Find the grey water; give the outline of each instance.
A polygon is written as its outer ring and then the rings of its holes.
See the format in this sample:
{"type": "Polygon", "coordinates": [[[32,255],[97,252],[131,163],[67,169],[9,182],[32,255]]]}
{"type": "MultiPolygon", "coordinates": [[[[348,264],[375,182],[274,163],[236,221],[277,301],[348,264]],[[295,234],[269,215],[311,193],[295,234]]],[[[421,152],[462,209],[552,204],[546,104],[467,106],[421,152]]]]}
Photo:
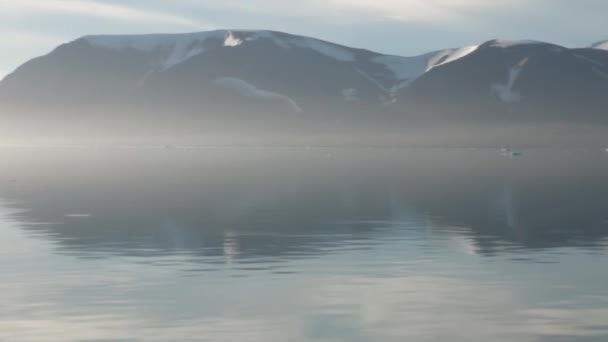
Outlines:
{"type": "Polygon", "coordinates": [[[506,155],[495,149],[283,148],[62,148],[0,148],[0,341],[508,341],[608,341],[608,153],[599,149],[528,149],[519,156],[506,155]]]}

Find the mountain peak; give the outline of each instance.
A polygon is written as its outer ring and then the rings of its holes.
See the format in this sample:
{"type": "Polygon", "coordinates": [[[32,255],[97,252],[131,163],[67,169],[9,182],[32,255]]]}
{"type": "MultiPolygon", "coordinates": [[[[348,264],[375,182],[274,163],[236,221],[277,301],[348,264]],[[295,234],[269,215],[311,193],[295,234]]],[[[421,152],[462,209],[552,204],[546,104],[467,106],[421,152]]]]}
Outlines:
{"type": "Polygon", "coordinates": [[[494,39],[484,43],[479,47],[488,48],[511,49],[534,48],[549,48],[553,50],[565,50],[566,48],[562,46],[555,44],[541,41],[533,40],[518,40],[498,39],[494,39]]]}
{"type": "Polygon", "coordinates": [[[602,41],[595,43],[591,45],[591,48],[604,50],[608,50],[608,40],[603,40],[605,41],[602,41]]]}
{"type": "Polygon", "coordinates": [[[293,35],[276,31],[258,30],[219,30],[213,31],[177,34],[114,35],[105,35],[85,36],[80,39],[95,47],[116,50],[134,49],[141,52],[158,54],[164,58],[159,69],[165,70],[195,56],[200,55],[212,49],[229,48],[262,41],[272,43],[277,47],[286,49],[297,48],[304,48],[311,49],[321,54],[343,62],[355,62],[356,58],[353,49],[313,38],[293,35]]]}
{"type": "Polygon", "coordinates": [[[79,38],[97,46],[116,49],[131,48],[144,51],[150,51],[158,48],[164,46],[186,42],[187,43],[198,43],[210,40],[221,40],[230,37],[245,41],[252,41],[263,38],[272,39],[280,39],[297,38],[298,36],[288,34],[276,31],[262,30],[235,30],[226,29],[220,30],[184,33],[119,35],[90,35],[79,38]]]}
{"type": "Polygon", "coordinates": [[[515,40],[499,39],[495,39],[488,42],[488,45],[493,47],[497,47],[506,48],[520,46],[533,45],[537,45],[546,44],[546,43],[534,40],[515,40]]]}

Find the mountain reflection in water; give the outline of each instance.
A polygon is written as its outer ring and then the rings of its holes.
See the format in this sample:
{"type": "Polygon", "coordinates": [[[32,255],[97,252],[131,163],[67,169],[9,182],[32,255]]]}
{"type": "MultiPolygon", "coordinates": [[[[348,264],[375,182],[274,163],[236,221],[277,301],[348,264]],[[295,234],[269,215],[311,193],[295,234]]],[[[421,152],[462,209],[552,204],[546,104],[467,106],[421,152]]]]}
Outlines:
{"type": "Polygon", "coordinates": [[[410,337],[418,340],[519,341],[604,341],[608,334],[608,292],[605,271],[608,224],[608,158],[602,150],[528,150],[519,158],[509,158],[492,149],[265,149],[243,148],[155,149],[151,148],[75,149],[4,149],[0,180],[5,225],[18,230],[6,229],[2,267],[10,280],[1,287],[0,300],[7,309],[0,317],[0,339],[42,340],[54,333],[70,331],[68,339],[200,340],[201,333],[210,341],[250,340],[397,341],[410,337]],[[24,251],[10,246],[47,246],[24,251]]]}
{"type": "Polygon", "coordinates": [[[207,254],[224,253],[229,240],[240,258],[263,256],[279,257],[293,253],[316,254],[321,246],[338,245],[349,239],[373,240],[379,234],[403,234],[399,226],[418,221],[433,234],[465,234],[474,240],[476,249],[485,254],[498,253],[504,245],[513,248],[541,248],[601,244],[608,231],[608,180],[608,158],[598,152],[578,151],[531,151],[518,160],[501,157],[495,150],[354,150],[344,149],[296,150],[220,149],[163,151],[142,149],[101,151],[77,150],[40,153],[35,151],[15,152],[5,159],[0,175],[3,199],[22,211],[16,216],[27,228],[56,240],[61,248],[84,253],[102,251],[112,254],[189,252],[207,254]]]}

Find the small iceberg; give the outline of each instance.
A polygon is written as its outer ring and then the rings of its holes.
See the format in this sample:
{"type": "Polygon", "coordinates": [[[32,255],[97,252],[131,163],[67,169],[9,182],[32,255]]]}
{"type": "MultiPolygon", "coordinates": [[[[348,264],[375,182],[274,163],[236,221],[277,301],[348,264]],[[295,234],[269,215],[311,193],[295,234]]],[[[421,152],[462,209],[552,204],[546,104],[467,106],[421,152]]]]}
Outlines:
{"type": "Polygon", "coordinates": [[[512,151],[510,154],[511,157],[518,157],[522,156],[522,152],[516,151],[512,151]]]}
{"type": "Polygon", "coordinates": [[[501,148],[500,153],[501,151],[501,155],[509,157],[518,157],[522,156],[523,153],[519,151],[512,150],[511,148],[501,148]]]}

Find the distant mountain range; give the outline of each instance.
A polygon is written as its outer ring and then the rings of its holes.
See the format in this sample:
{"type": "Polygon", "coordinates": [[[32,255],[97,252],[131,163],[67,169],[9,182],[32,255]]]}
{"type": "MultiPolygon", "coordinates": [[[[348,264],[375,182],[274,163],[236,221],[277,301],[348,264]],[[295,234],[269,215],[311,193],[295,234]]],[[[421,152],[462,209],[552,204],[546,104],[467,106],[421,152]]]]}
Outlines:
{"type": "Polygon", "coordinates": [[[414,57],[389,56],[362,49],[355,49],[311,38],[270,31],[241,31],[223,30],[202,33],[125,36],[87,36],[60,46],[49,54],[27,62],[0,82],[0,106],[7,126],[35,128],[36,134],[52,131],[65,135],[76,134],[102,135],[147,134],[162,135],[183,134],[196,135],[221,130],[238,132],[244,129],[254,132],[316,132],[381,130],[386,128],[395,132],[418,125],[430,126],[459,124],[517,125],[558,124],[594,125],[608,123],[608,42],[600,42],[589,47],[572,49],[543,42],[494,40],[475,46],[437,51],[414,57]]]}

